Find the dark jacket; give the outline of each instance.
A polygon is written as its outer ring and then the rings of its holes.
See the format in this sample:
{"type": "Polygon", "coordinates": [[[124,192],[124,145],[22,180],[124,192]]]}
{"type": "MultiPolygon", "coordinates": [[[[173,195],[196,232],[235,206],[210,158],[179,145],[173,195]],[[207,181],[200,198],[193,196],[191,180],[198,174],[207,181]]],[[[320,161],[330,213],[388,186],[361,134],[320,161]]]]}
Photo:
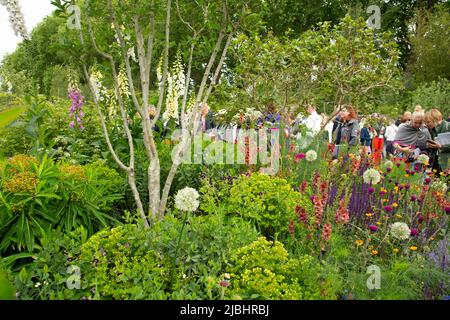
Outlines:
{"type": "Polygon", "coordinates": [[[371,139],[369,131],[366,127],[365,127],[361,129],[360,138],[361,145],[366,146],[370,146],[371,144],[371,139]]]}
{"type": "Polygon", "coordinates": [[[356,146],[358,142],[359,122],[355,119],[350,120],[350,121],[342,123],[339,124],[336,130],[336,135],[335,144],[338,145],[343,144],[347,144],[350,146],[356,146]]]}

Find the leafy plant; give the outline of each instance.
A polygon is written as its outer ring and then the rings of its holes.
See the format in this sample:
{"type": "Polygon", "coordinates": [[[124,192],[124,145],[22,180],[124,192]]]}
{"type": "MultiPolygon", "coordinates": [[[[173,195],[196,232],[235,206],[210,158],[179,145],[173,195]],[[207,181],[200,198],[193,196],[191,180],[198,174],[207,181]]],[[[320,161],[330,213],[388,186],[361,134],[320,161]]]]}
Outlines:
{"type": "Polygon", "coordinates": [[[286,180],[276,177],[272,177],[254,172],[250,177],[244,176],[239,177],[231,189],[228,201],[229,205],[228,209],[231,214],[235,213],[247,220],[251,221],[261,230],[263,234],[270,236],[276,236],[285,232],[291,220],[295,219],[295,209],[301,198],[300,193],[293,190],[286,180]]]}

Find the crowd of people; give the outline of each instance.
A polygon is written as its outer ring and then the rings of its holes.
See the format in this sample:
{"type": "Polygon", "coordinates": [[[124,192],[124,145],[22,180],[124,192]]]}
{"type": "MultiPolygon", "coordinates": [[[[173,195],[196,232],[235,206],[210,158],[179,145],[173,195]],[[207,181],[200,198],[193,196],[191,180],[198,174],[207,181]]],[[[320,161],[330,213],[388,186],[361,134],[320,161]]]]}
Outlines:
{"type": "MultiPolygon", "coordinates": [[[[254,128],[268,127],[266,128],[280,127],[282,121],[286,137],[301,149],[307,147],[318,138],[328,143],[335,159],[343,152],[348,152],[349,148],[359,146],[360,150],[371,156],[375,163],[379,163],[383,159],[397,158],[409,163],[414,163],[422,153],[429,157],[429,169],[440,172],[450,169],[450,117],[445,119],[438,109],[425,110],[417,105],[413,112],[406,112],[396,120],[378,114],[362,117],[358,116],[356,109],[351,105],[343,106],[338,113],[331,117],[324,114],[319,114],[314,106],[308,105],[306,109],[309,115],[300,114],[296,117],[282,115],[277,112],[274,105],[269,105],[264,113],[260,113],[250,119],[241,114],[240,123],[224,125],[236,129],[251,127],[250,122],[254,122],[254,128]]],[[[225,127],[216,123],[214,115],[207,104],[202,104],[198,129],[204,132],[212,132],[221,139],[220,129],[225,127]]],[[[168,123],[164,123],[161,127],[166,128],[168,123]]],[[[158,131],[166,131],[158,127],[158,131]]],[[[234,139],[238,136],[234,135],[234,139]]]]}
{"type": "Polygon", "coordinates": [[[421,154],[427,155],[429,159],[429,168],[438,173],[450,169],[450,117],[446,120],[438,109],[425,110],[418,105],[413,112],[405,112],[397,121],[378,114],[373,114],[369,117],[359,117],[354,107],[350,105],[343,108],[332,121],[324,115],[318,115],[314,107],[308,107],[309,116],[302,123],[315,134],[323,128],[328,134],[329,141],[333,146],[333,157],[337,158],[340,153],[350,147],[359,145],[362,152],[371,155],[375,163],[380,163],[381,159],[390,159],[395,158],[403,160],[408,163],[415,163],[421,154]]]}

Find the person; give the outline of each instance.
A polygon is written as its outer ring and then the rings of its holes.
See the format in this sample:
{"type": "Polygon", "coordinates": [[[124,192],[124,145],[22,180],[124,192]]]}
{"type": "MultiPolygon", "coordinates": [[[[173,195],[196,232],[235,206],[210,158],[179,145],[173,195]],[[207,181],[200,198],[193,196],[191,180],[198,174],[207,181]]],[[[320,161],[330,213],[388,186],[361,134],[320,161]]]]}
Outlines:
{"type": "MultiPolygon", "coordinates": [[[[372,143],[373,159],[375,164],[379,164],[381,160],[383,151],[384,143],[384,134],[385,130],[384,126],[380,123],[373,128],[372,132],[373,134],[372,143]]],[[[375,115],[376,118],[378,118],[378,115],[375,115]]]]}
{"type": "Polygon", "coordinates": [[[434,140],[428,142],[428,148],[431,150],[430,163],[435,171],[436,170],[437,174],[448,169],[450,167],[449,163],[450,159],[450,144],[442,145],[435,140],[438,134],[450,132],[450,122],[445,121],[440,111],[436,109],[432,109],[425,114],[425,123],[431,136],[430,140],[434,140]]]}
{"type": "Polygon", "coordinates": [[[317,112],[315,107],[311,105],[307,105],[307,111],[309,114],[309,116],[305,118],[300,114],[297,116],[297,120],[293,127],[291,131],[293,136],[297,137],[296,138],[299,149],[303,149],[309,146],[316,136],[321,130],[322,118],[317,112]],[[303,125],[306,129],[306,133],[304,136],[301,132],[301,128],[303,125]]]}
{"type": "Polygon", "coordinates": [[[425,114],[425,111],[422,106],[418,105],[416,105],[414,111],[414,112],[418,113],[422,113],[425,114]]]}
{"type": "Polygon", "coordinates": [[[401,124],[407,123],[411,121],[412,115],[412,113],[407,111],[407,112],[404,113],[401,119],[401,124]]]}
{"type": "Polygon", "coordinates": [[[386,143],[386,157],[393,156],[395,151],[393,146],[396,134],[397,134],[398,128],[393,121],[390,121],[390,125],[386,127],[385,135],[386,143]]]}
{"type": "Polygon", "coordinates": [[[411,122],[407,122],[403,124],[399,127],[395,137],[393,145],[395,149],[397,154],[408,162],[414,162],[421,153],[427,153],[427,141],[431,139],[430,133],[423,127],[424,119],[424,114],[420,112],[416,112],[412,114],[411,122]]]}
{"type": "Polygon", "coordinates": [[[361,128],[360,137],[360,142],[363,147],[363,149],[367,155],[371,153],[371,139],[370,130],[366,124],[364,124],[362,130],[361,128]]]}
{"type": "Polygon", "coordinates": [[[322,118],[317,112],[315,107],[311,105],[308,105],[307,110],[308,111],[309,115],[304,121],[304,123],[308,131],[308,134],[312,137],[316,136],[320,131],[321,129],[322,118]]]}
{"type": "Polygon", "coordinates": [[[200,117],[202,132],[204,133],[214,128],[215,127],[214,118],[213,114],[210,112],[210,108],[208,104],[207,103],[203,103],[200,105],[201,109],[201,117],[200,117]]]}
{"type": "Polygon", "coordinates": [[[358,142],[359,125],[358,118],[357,114],[353,106],[350,105],[345,111],[341,113],[341,122],[336,129],[335,137],[335,147],[333,155],[333,158],[337,158],[341,148],[345,147],[356,146],[358,142]]]}

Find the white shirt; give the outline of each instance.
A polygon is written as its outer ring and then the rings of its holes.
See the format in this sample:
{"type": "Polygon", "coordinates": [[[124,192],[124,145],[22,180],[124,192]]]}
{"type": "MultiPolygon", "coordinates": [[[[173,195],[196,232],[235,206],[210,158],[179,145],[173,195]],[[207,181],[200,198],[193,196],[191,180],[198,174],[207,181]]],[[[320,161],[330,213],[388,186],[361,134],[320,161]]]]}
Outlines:
{"type": "Polygon", "coordinates": [[[314,112],[304,120],[304,125],[305,123],[306,127],[311,134],[315,136],[316,135],[320,132],[322,120],[322,117],[316,112],[314,112]]]}
{"type": "Polygon", "coordinates": [[[333,127],[333,121],[329,121],[325,127],[325,128],[328,133],[328,137],[329,143],[332,143],[333,127]]]}
{"type": "Polygon", "coordinates": [[[386,141],[394,141],[395,139],[396,133],[397,135],[398,127],[394,124],[392,124],[387,127],[386,126],[385,135],[386,141]]]}

